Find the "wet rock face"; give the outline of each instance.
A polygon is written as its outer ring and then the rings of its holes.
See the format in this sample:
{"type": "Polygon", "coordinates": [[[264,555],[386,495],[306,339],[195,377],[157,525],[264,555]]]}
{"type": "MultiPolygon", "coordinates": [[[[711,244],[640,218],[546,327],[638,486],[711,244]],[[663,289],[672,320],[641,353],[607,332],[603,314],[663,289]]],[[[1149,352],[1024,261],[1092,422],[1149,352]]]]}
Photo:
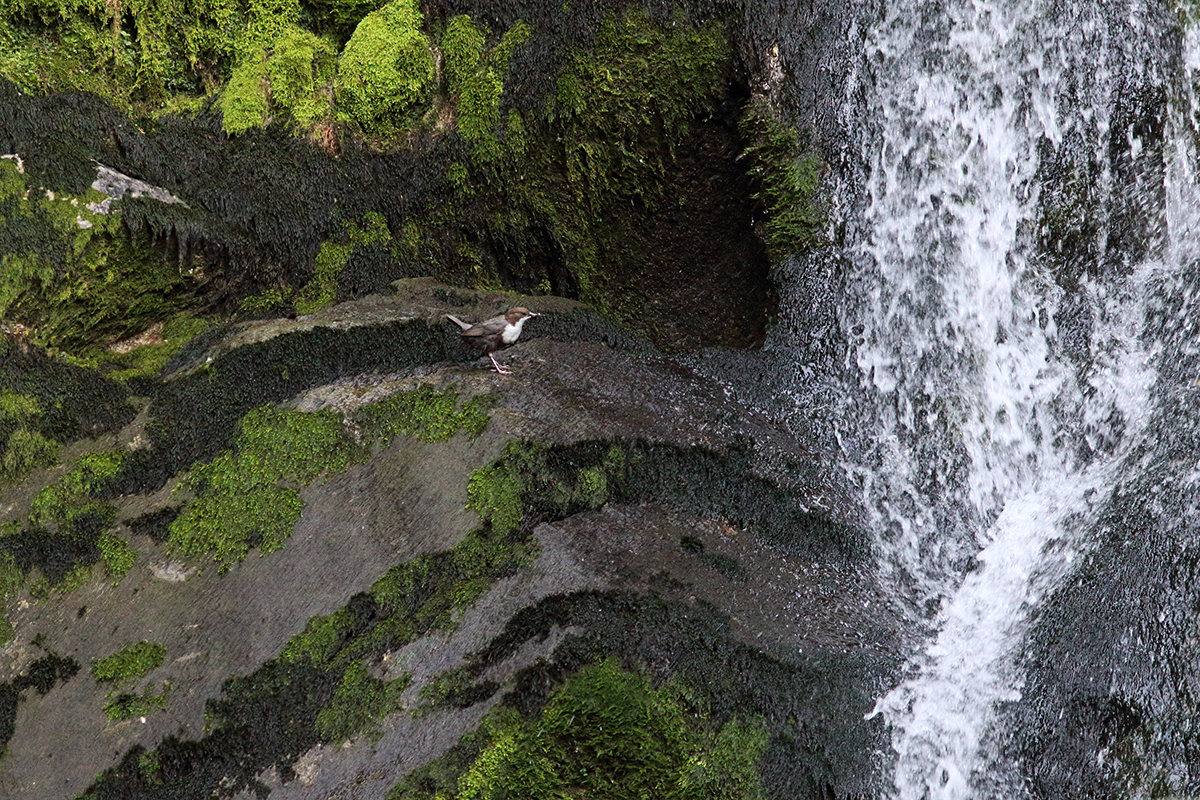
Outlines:
{"type": "Polygon", "coordinates": [[[468,292],[424,281],[408,281],[386,297],[368,297],[293,320],[262,320],[227,328],[187,349],[165,371],[136,426],[155,420],[112,501],[117,530],[137,552],[127,575],[51,592],[13,616],[17,637],[5,651],[7,679],[24,688],[47,651],[84,667],[37,692],[20,690],[5,711],[13,730],[0,770],[3,788],[120,797],[194,796],[265,785],[273,797],[381,797],[413,770],[445,770],[488,713],[505,709],[536,715],[562,685],[586,666],[609,657],[660,682],[681,681],[696,691],[697,712],[715,728],[735,717],[761,726],[768,738],[756,770],[770,796],[826,798],[864,794],[877,779],[872,754],[886,745],[879,720],[865,721],[878,680],[898,667],[896,627],[862,563],[868,554],[851,517],[814,509],[851,507],[837,478],[822,468],[822,455],[768,416],[738,403],[736,388],[640,344],[569,300],[468,292]],[[303,510],[281,550],[231,563],[226,573],[208,558],[181,556],[169,532],[193,498],[171,489],[179,472],[227,454],[244,415],[258,405],[281,404],[293,414],[341,414],[350,440],[366,412],[390,396],[414,389],[489,398],[490,425],[481,435],[429,440],[406,436],[298,490],[303,510]],[[140,683],[121,688],[127,703],[165,696],[165,704],[129,721],[108,721],[103,710],[113,699],[86,666],[140,640],[162,645],[167,658],[140,683]],[[443,312],[477,320],[515,303],[541,310],[517,344],[497,355],[513,372],[502,377],[461,344],[443,312]],[[351,692],[389,700],[362,718],[349,713],[351,692]]]}

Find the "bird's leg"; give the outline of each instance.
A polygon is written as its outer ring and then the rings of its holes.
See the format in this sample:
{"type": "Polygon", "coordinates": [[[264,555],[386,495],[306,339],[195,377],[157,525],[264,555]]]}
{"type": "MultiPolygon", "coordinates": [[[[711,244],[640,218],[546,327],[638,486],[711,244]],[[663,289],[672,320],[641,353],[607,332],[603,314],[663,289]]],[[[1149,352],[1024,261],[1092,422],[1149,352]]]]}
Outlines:
{"type": "Polygon", "coordinates": [[[508,374],[512,371],[510,369],[499,364],[491,353],[488,353],[489,358],[490,358],[497,373],[502,374],[508,374]]]}

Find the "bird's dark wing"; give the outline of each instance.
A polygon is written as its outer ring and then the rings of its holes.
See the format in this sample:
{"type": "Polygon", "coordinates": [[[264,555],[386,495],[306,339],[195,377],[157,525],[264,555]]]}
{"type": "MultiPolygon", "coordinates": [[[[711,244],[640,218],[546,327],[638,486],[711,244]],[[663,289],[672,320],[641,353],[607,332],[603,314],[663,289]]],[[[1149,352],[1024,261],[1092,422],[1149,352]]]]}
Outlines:
{"type": "Polygon", "coordinates": [[[463,331],[461,335],[466,336],[488,336],[497,334],[503,331],[507,323],[505,317],[498,316],[476,324],[463,331]]]}

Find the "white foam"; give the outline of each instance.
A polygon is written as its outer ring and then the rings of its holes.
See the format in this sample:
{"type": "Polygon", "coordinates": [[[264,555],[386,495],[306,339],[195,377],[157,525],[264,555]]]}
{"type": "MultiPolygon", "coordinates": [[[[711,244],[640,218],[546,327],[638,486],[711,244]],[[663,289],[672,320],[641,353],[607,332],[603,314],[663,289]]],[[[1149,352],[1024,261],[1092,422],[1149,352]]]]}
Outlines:
{"type": "MultiPolygon", "coordinates": [[[[927,647],[911,659],[906,680],[879,700],[875,710],[890,724],[896,757],[895,796],[904,799],[966,800],[980,795],[980,777],[996,768],[991,739],[997,703],[1019,697],[1022,680],[1017,657],[1033,611],[1089,546],[1081,537],[1095,513],[1090,499],[1106,495],[1121,457],[1137,440],[1145,421],[1153,355],[1140,340],[1148,278],[1184,259],[1178,252],[1167,261],[1132,265],[1127,275],[1094,282],[1084,269],[1070,302],[1090,307],[1088,368],[1069,360],[1055,319],[1066,293],[1028,257],[1037,247],[1039,139],[1058,146],[1071,136],[1086,149],[1078,157],[1101,165],[1095,187],[1108,191],[1109,95],[1116,92],[1101,6],[1024,1],[950,0],[935,10],[920,0],[893,3],[868,37],[865,85],[874,95],[862,131],[863,159],[869,166],[865,236],[851,253],[857,284],[864,287],[849,313],[848,329],[862,332],[853,357],[877,410],[879,448],[866,458],[847,452],[845,472],[858,482],[878,536],[882,579],[896,582],[901,609],[918,620],[928,599],[940,603],[927,647]],[[977,567],[963,574],[971,554],[977,567]]],[[[1170,252],[1199,230],[1191,153],[1177,153],[1168,178],[1170,252]]],[[[1200,55],[1188,54],[1185,65],[1200,72],[1200,55]]],[[[1098,250],[1104,247],[1103,220],[1097,220],[1098,250]]],[[[1200,116],[1190,113],[1176,122],[1199,125],[1200,116]]],[[[988,797],[1015,797],[1012,786],[988,797]]],[[[1141,157],[1141,143],[1131,142],[1131,155],[1141,157]]]]}

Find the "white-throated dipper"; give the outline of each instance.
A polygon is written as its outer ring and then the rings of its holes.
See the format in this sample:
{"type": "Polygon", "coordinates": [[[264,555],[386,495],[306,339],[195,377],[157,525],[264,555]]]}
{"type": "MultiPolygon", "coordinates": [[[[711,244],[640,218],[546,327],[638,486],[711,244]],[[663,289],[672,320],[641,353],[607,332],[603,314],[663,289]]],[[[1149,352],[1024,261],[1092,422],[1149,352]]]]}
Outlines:
{"type": "Polygon", "coordinates": [[[502,367],[494,358],[493,353],[516,342],[520,335],[524,324],[529,318],[540,315],[522,307],[512,307],[505,315],[491,318],[477,324],[469,324],[450,314],[443,315],[461,327],[460,335],[484,351],[491,360],[496,371],[501,374],[507,374],[511,371],[506,367],[502,367]]]}

